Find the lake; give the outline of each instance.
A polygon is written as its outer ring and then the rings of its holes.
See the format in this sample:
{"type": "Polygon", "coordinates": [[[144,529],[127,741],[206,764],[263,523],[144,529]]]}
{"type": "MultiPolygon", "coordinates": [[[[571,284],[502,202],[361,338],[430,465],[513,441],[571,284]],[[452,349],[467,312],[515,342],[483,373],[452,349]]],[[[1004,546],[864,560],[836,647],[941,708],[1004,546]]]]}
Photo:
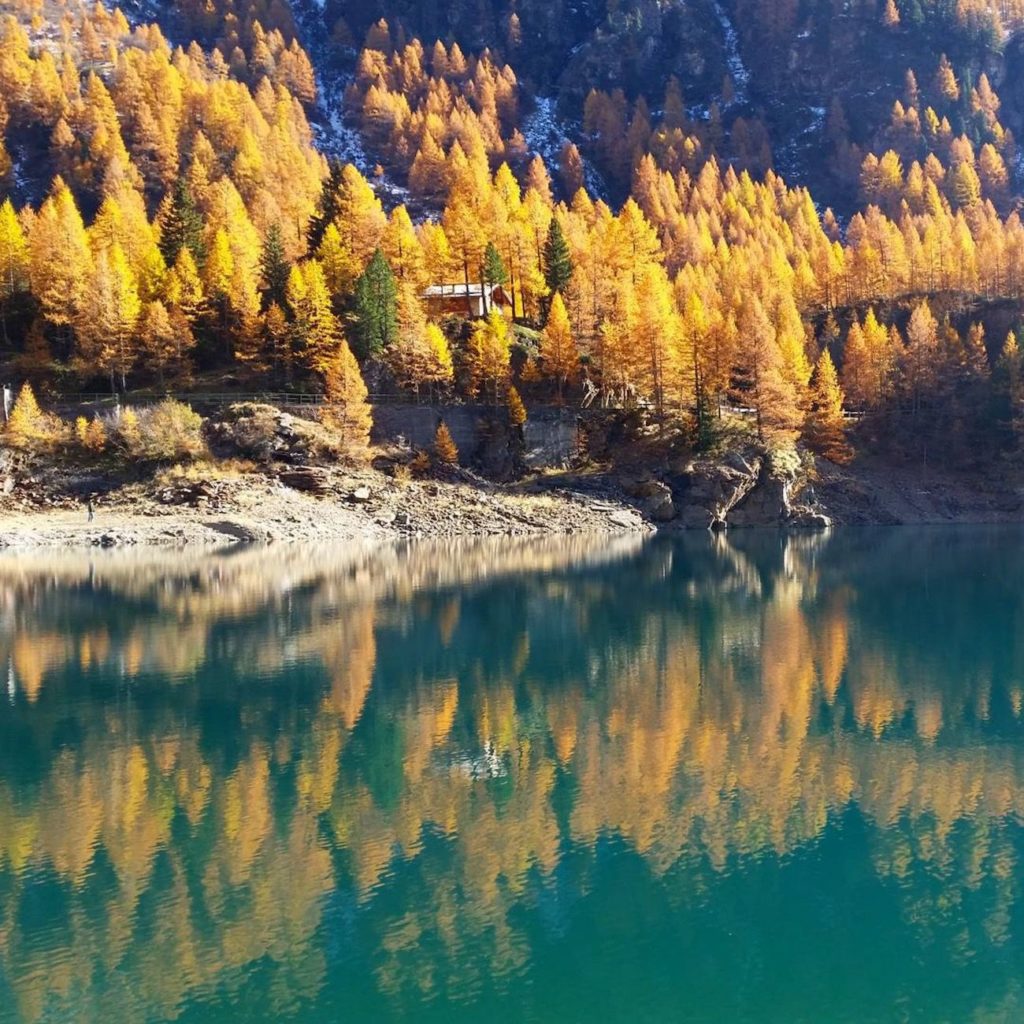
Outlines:
{"type": "Polygon", "coordinates": [[[521,1022],[1003,1022],[1024,1018],[1024,530],[1013,528],[857,529],[787,537],[770,531],[654,540],[635,537],[460,543],[381,548],[0,556],[0,1022],[14,1022],[521,1022]]]}

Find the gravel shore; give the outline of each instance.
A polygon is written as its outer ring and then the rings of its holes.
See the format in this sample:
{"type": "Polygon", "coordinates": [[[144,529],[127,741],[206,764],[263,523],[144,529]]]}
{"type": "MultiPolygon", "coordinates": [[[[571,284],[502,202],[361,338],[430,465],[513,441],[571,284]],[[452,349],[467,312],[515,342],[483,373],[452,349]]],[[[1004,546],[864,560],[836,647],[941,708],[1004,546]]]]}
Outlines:
{"type": "Polygon", "coordinates": [[[254,474],[218,479],[184,480],[164,485],[128,485],[95,500],[92,521],[82,500],[61,495],[31,499],[8,496],[0,506],[0,548],[15,549],[201,545],[207,547],[288,542],[372,540],[482,536],[524,536],[640,532],[650,529],[640,514],[628,505],[607,496],[558,489],[534,491],[472,481],[400,481],[370,469],[328,472],[288,485],[275,476],[254,474]]]}

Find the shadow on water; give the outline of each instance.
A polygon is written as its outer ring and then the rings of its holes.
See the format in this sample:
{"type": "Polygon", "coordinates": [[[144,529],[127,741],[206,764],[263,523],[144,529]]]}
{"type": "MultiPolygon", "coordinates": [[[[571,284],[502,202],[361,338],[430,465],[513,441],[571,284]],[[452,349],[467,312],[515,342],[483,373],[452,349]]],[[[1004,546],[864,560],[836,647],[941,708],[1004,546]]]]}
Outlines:
{"type": "Polygon", "coordinates": [[[756,531],[709,537],[454,542],[379,548],[249,550],[228,555],[167,554],[0,556],[0,1021],[626,1021],[998,1021],[1021,1017],[1021,868],[1024,531],[1004,527],[790,534],[756,531]]]}

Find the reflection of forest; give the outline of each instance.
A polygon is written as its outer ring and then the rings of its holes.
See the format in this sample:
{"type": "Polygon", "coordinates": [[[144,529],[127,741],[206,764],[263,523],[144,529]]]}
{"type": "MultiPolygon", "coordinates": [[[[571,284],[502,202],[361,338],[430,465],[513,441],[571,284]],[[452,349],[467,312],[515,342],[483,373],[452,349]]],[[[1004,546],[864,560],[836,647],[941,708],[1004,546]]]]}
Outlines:
{"type": "Polygon", "coordinates": [[[529,939],[512,911],[552,878],[567,846],[581,852],[584,867],[600,838],[613,833],[638,853],[683,903],[745,855],[790,855],[855,805],[870,824],[873,869],[905,893],[901,910],[909,927],[932,929],[970,902],[956,936],[964,957],[1008,941],[1017,867],[1010,829],[1024,811],[1024,758],[1015,745],[1024,690],[1022,559],[1003,532],[875,533],[786,538],[772,534],[673,543],[599,540],[430,546],[403,551],[247,553],[160,565],[130,558],[0,560],[0,655],[7,664],[7,700],[0,710],[0,964],[24,1020],[130,1020],[171,1015],[187,993],[242,985],[247,966],[267,956],[277,965],[270,1000],[283,1012],[324,984],[327,968],[319,931],[326,899],[344,890],[373,925],[376,984],[385,991],[473,988],[480,974],[515,973],[530,957],[529,939]],[[425,898],[398,904],[381,899],[402,867],[416,861],[425,898]],[[41,924],[25,909],[42,885],[60,910],[41,924]]]}

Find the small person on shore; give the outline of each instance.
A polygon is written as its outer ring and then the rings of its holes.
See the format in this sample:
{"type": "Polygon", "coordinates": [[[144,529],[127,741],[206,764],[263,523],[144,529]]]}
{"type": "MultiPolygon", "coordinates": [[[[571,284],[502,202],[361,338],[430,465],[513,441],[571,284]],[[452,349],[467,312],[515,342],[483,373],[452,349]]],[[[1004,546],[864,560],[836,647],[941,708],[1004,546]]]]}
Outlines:
{"type": "Polygon", "coordinates": [[[93,501],[91,495],[87,498],[87,517],[89,522],[92,522],[94,519],[94,510],[93,501]]]}

